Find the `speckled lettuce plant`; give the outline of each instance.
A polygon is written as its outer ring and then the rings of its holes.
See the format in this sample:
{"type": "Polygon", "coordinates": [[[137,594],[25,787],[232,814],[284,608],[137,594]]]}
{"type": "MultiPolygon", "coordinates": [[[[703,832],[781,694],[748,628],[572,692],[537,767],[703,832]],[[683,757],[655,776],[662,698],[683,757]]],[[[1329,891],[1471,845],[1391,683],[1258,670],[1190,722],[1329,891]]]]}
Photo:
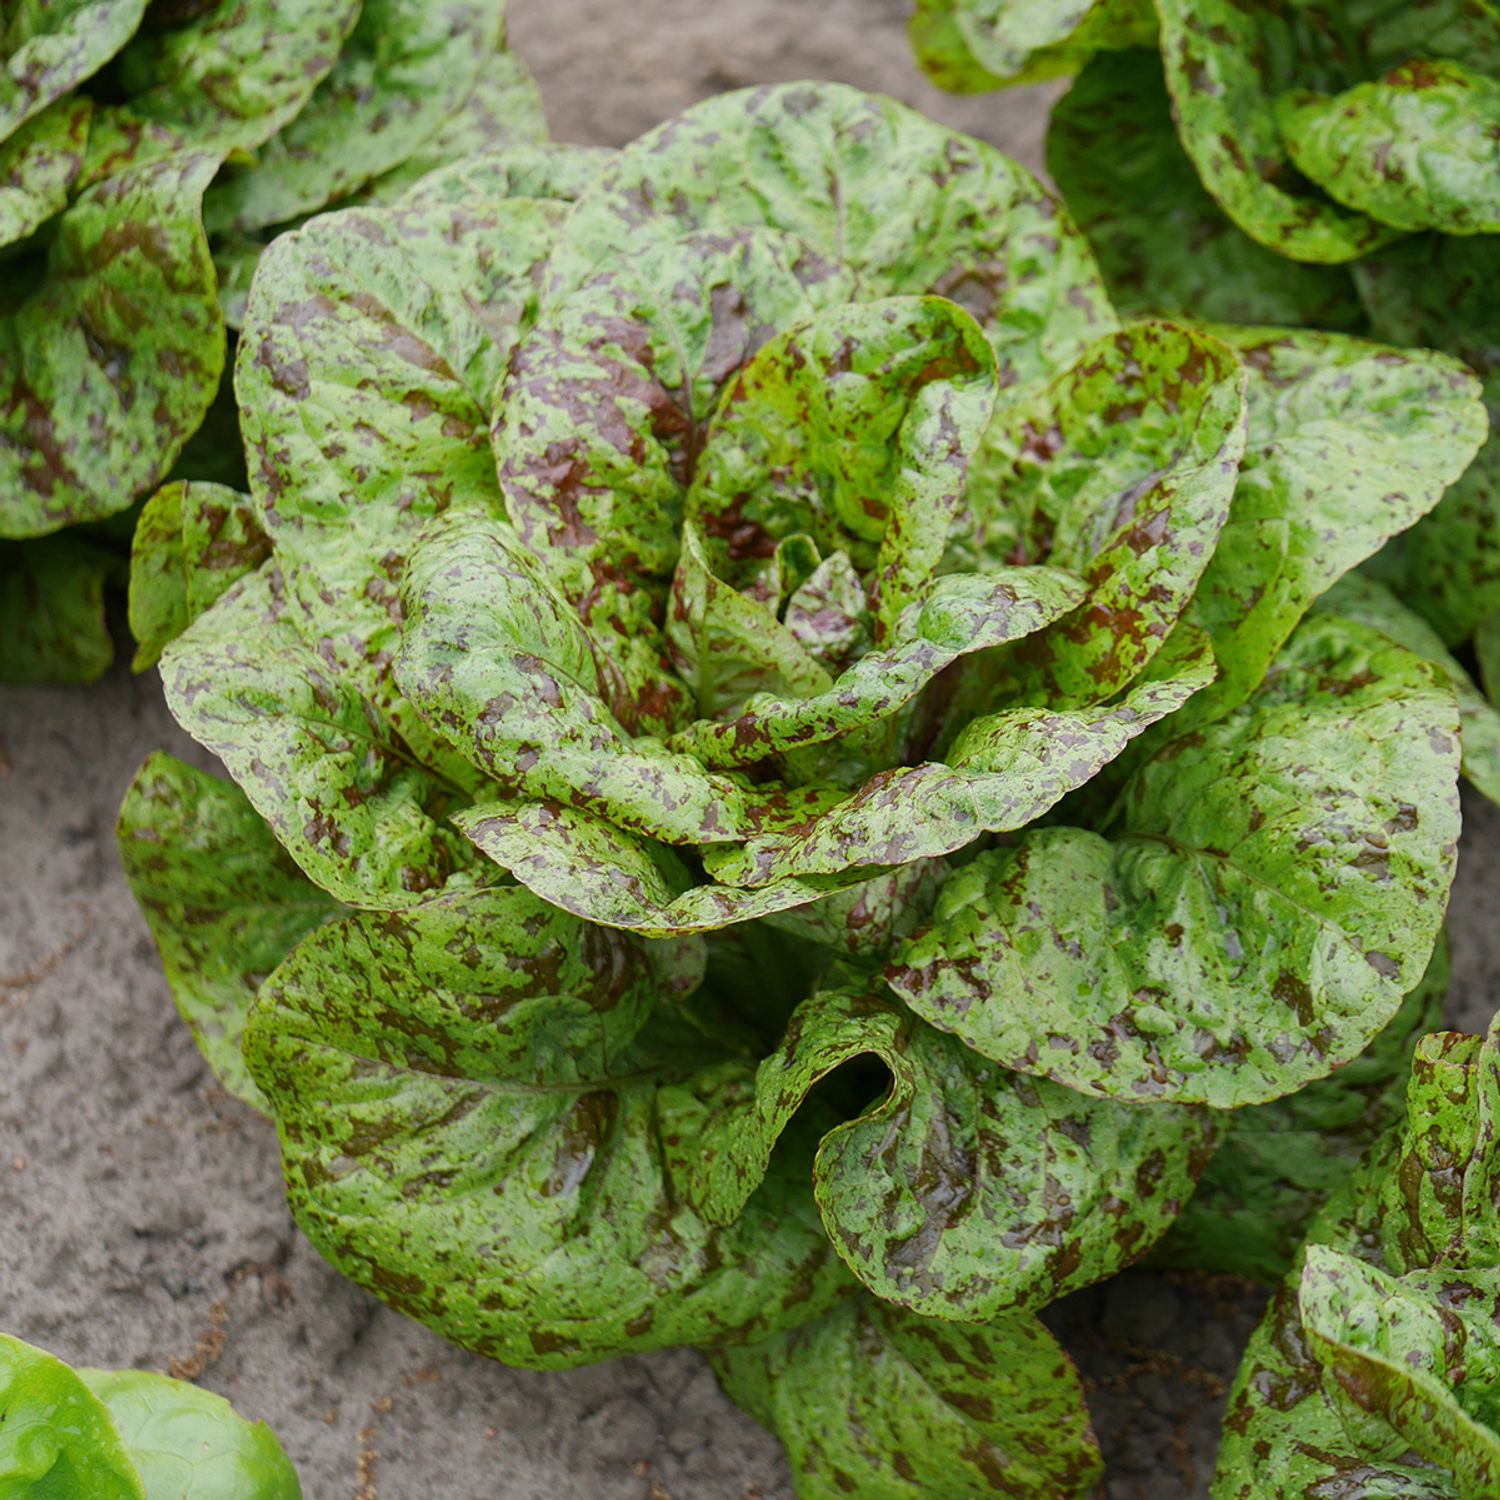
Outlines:
{"type": "Polygon", "coordinates": [[[712,100],[609,157],[562,148],[496,151],[429,175],[395,202],[316,217],[265,252],[248,304],[236,375],[250,490],[175,485],[154,500],[136,548],[138,619],[178,720],[228,768],[233,786],[160,755],[144,766],[121,812],[121,850],[181,1006],[222,1079],[277,1120],[292,1211],[318,1248],[349,1275],[458,1342],[509,1362],[550,1368],[684,1343],[713,1349],[730,1390],[785,1438],[802,1495],[1083,1495],[1099,1466],[1076,1375],[1035,1310],[1145,1254],[1177,1217],[1232,1111],[1328,1076],[1401,1016],[1439,937],[1457,839],[1458,697],[1440,669],[1321,596],[1387,538],[1433,508],[1483,438],[1477,383],[1454,359],[1340,336],[1118,319],[1083,238],[1046,189],[1004,157],[893,104],[835,86],[794,85],[712,100]]]}
{"type": "Polygon", "coordinates": [[[231,401],[218,399],[228,326],[237,327],[251,270],[275,230],[349,197],[389,197],[433,166],[496,142],[535,141],[545,135],[534,85],[504,47],[503,0],[296,0],[23,0],[0,9],[0,680],[89,681],[105,670],[113,654],[102,611],[105,585],[124,580],[118,545],[130,534],[124,513],[172,472],[222,478],[239,467],[231,401]]]}
{"type": "Polygon", "coordinates": [[[0,1494],[17,1497],[57,1496],[61,1500],[251,1500],[302,1500],[297,1475],[276,1437],[264,1423],[243,1420],[223,1398],[181,1381],[140,1370],[72,1369],[49,1354],[11,1336],[0,1334],[0,1494]]]}
{"type": "MultiPolygon", "coordinates": [[[[1063,74],[1078,75],[1054,110],[1047,145],[1048,168],[1092,243],[1117,306],[1134,314],[1319,327],[1367,333],[1387,343],[1445,349],[1482,377],[1492,429],[1500,410],[1500,101],[1500,10],[1491,0],[1243,5],[1224,0],[921,0],[911,31],[920,61],[937,81],[953,89],[979,90],[1063,74]]],[[[1366,601],[1365,619],[1449,671],[1465,701],[1465,773],[1485,795],[1500,800],[1500,549],[1500,439],[1494,439],[1431,515],[1381,551],[1369,570],[1397,596],[1366,601]],[[1470,650],[1466,668],[1449,653],[1470,650]]]]}
{"type": "Polygon", "coordinates": [[[1500,1032],[1484,1038],[1442,1032],[1426,1036],[1417,1048],[1407,1089],[1405,1118],[1380,1139],[1353,1179],[1327,1203],[1251,1343],[1231,1395],[1213,1494],[1216,1500],[1301,1500],[1302,1496],[1352,1494],[1419,1500],[1461,1500],[1494,1493],[1500,1484],[1500,1153],[1500,1032]]]}

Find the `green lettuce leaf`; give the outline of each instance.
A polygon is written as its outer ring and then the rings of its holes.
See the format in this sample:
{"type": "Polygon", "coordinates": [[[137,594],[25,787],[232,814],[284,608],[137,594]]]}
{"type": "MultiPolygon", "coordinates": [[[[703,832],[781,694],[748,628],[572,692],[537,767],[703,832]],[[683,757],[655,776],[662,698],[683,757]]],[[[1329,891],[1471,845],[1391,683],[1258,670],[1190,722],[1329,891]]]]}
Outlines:
{"type": "Polygon", "coordinates": [[[277,843],[269,827],[238,788],[157,751],[138,770],[121,807],[116,831],[127,880],[155,941],[178,1007],[220,1083],[233,1094],[261,1109],[265,1106],[242,1061],[239,1044],[248,1011],[262,982],[305,934],[342,911],[335,901],[307,879],[277,843]]]}
{"type": "Polygon", "coordinates": [[[1068,207],[1093,246],[1116,307],[1125,315],[1160,315],[1256,325],[1311,324],[1330,329],[1353,328],[1362,315],[1348,269],[1292,262],[1244,233],[1206,192],[1178,137],[1158,53],[1132,50],[1092,56],[1052,111],[1046,141],[1046,164],[1068,207]]]}
{"type": "Polygon", "coordinates": [[[471,862],[466,844],[442,824],[448,807],[467,800],[463,790],[420,762],[395,723],[402,706],[388,699],[368,699],[349,675],[337,672],[296,630],[279,573],[270,563],[238,583],[163,651],[161,670],[168,706],[186,730],[219,757],[293,859],[314,883],[348,905],[397,908],[423,901],[471,862]]]}
{"type": "Polygon", "coordinates": [[[1496,170],[1496,142],[1500,137],[1500,81],[1450,61],[1413,59],[1380,78],[1332,95],[1296,92],[1277,101],[1277,123],[1293,164],[1338,202],[1402,231],[1436,230],[1457,235],[1500,232],[1500,174],[1496,170]]]}
{"type": "Polygon", "coordinates": [[[257,569],[270,553],[270,544],[257,523],[249,496],[218,483],[179,481],[163,487],[143,507],[132,538],[129,589],[129,627],[138,644],[132,665],[138,673],[155,664],[164,648],[238,580],[257,569]]]}
{"type": "Polygon", "coordinates": [[[887,978],[914,1010],[988,1057],[1096,1095],[1131,1100],[1168,1099],[1231,1108],[1267,1101],[1328,1073],[1364,1049],[1422,975],[1437,937],[1454,869],[1457,817],[1458,718],[1452,691],[1432,666],[1351,622],[1318,616],[1299,629],[1257,693],[1226,719],[1166,744],[1132,775],[1103,831],[1058,826],[1030,832],[1012,847],[983,854],[953,875],[940,895],[933,928],[900,953],[887,978]]]}
{"type": "Polygon", "coordinates": [[[86,190],[56,222],[41,283],[0,321],[0,538],[34,536],[120,511],[163,478],[210,406],[224,363],[224,335],[211,259],[201,223],[201,195],[217,164],[211,156],[179,155],[120,173],[86,190]]]}
{"type": "Polygon", "coordinates": [[[714,1363],[729,1394],[779,1436],[787,1448],[797,1500],[836,1500],[851,1493],[871,1500],[924,1500],[933,1496],[978,1500],[1001,1495],[1021,1500],[1077,1500],[1092,1492],[1103,1466],[1084,1402],[1082,1382],[1065,1351],[1033,1316],[1006,1314],[981,1326],[935,1323],[867,1297],[843,1303],[823,1319],[765,1342],[715,1353],[714,1363]]]}
{"type": "Polygon", "coordinates": [[[332,68],[361,8],[358,0],[215,0],[188,8],[183,19],[158,6],[148,11],[144,25],[115,62],[116,86],[123,100],[100,107],[89,134],[89,174],[96,180],[175,151],[189,149],[219,156],[260,145],[294,119],[332,68]]]}
{"type": "Polygon", "coordinates": [[[0,141],[8,140],[22,125],[78,86],[124,47],[139,25],[146,10],[147,0],[19,0],[6,8],[0,23],[0,54],[5,59],[0,76],[0,141]]]}
{"type": "Polygon", "coordinates": [[[868,1054],[890,1070],[890,1087],[865,1112],[823,1135],[814,1166],[814,1191],[829,1237],[852,1271],[878,1297],[928,1317],[980,1323],[1013,1308],[1035,1308],[1108,1276],[1144,1253],[1178,1213],[1208,1157],[1216,1127],[1204,1114],[1167,1106],[1145,1109],[1087,1097],[1055,1084],[1007,1072],[881,999],[850,990],[816,994],[793,1013],[780,1049],[760,1064],[752,1089],[721,1096],[684,1147],[688,1199],[713,1223],[732,1224],[765,1178],[778,1141],[817,1084],[843,1065],[868,1054]]]}
{"type": "Polygon", "coordinates": [[[445,896],[407,913],[356,916],[310,935],[264,986],[246,1031],[245,1056],[278,1121],[292,1211],[320,1252],[383,1299],[468,1347],[520,1366],[558,1367],[672,1345],[757,1339],[818,1316],[848,1287],[792,1159],[778,1166],[733,1225],[716,1229],[685,1206],[666,1165],[668,1138],[692,1127],[693,1107],[664,1107],[663,1086],[696,1077],[709,1100],[715,1083],[733,1088],[749,1068],[669,1023],[636,1037],[667,984],[638,940],[581,923],[513,887],[445,896]]]}
{"type": "Polygon", "coordinates": [[[839,85],[788,84],[713,99],[642,137],[614,156],[573,218],[551,268],[554,285],[572,288],[620,253],[639,254],[649,238],[766,226],[796,234],[815,254],[854,273],[862,297],[933,293],[954,299],[981,323],[996,349],[1003,385],[1035,378],[1070,364],[1084,341],[1110,330],[1115,322],[1087,244],[1048,192],[1023,169],[987,146],[938,126],[902,106],[839,85]]]}

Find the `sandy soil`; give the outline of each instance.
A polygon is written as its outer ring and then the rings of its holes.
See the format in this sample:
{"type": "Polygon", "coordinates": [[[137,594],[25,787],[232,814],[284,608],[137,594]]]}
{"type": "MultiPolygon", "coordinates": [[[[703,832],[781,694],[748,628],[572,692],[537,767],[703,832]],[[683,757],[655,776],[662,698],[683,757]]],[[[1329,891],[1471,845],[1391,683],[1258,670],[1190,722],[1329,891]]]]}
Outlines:
{"type": "MultiPolygon", "coordinates": [[[[165,712],[155,683],[119,671],[90,692],[0,689],[0,1317],[1,1326],[78,1362],[159,1368],[195,1378],[276,1426],[313,1500],[791,1500],[778,1446],[723,1399],[703,1363],[686,1352],[556,1376],[511,1371],[460,1353],[339,1279],[298,1238],[283,1204],[271,1129],[215,1087],[178,1017],[119,870],[111,831],[116,808],[137,763],[156,746],[194,755],[165,712]]],[[[1045,94],[955,102],[922,85],[907,61],[900,0],[512,0],[513,38],[540,77],[558,138],[618,143],[697,98],[742,83],[806,76],[834,77],[903,97],[1036,163],[1045,117],[1045,94]]],[[[1089,1378],[1097,1424],[1113,1467],[1108,1500],[1206,1495],[1222,1395],[1260,1300],[1237,1285],[1139,1272],[1071,1300],[1052,1316],[1089,1378]]],[[[1487,1019],[1500,970],[1500,937],[1484,902],[1500,871],[1500,817],[1474,803],[1455,910],[1455,1019],[1474,1027],[1487,1019]]]]}

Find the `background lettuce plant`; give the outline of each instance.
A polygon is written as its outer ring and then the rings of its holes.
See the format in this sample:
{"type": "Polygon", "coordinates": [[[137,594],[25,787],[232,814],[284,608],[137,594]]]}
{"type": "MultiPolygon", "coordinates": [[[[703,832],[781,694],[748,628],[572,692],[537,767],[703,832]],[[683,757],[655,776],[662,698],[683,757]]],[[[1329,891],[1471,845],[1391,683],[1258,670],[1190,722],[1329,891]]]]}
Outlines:
{"type": "Polygon", "coordinates": [[[1407,1089],[1405,1116],[1380,1139],[1352,1179],[1327,1203],[1251,1343],[1231,1395],[1213,1493],[1217,1500],[1265,1500],[1347,1492],[1418,1500],[1453,1500],[1492,1493],[1500,1482],[1496,1400],[1500,1387],[1500,1337],[1497,1332],[1500,1254],[1496,1214],[1496,1132],[1500,1095],[1500,1040],[1494,1027],[1487,1038],[1441,1033],[1426,1036],[1417,1048],[1407,1089]]]}
{"type": "MultiPolygon", "coordinates": [[[[1363,331],[1391,344],[1439,348],[1458,356],[1483,379],[1492,428],[1500,408],[1500,306],[1492,290],[1500,270],[1500,210],[1500,10],[1489,0],[1442,0],[1412,5],[1187,3],[1183,0],[920,0],[911,33],[921,65],[942,85],[967,92],[1076,72],[1075,83],[1054,109],[1047,145],[1048,168],[1093,245],[1116,304],[1130,313],[1363,331]]],[[[1500,718],[1450,651],[1467,646],[1491,699],[1500,691],[1500,440],[1491,441],[1431,515],[1381,552],[1368,570],[1397,596],[1368,596],[1361,616],[1450,672],[1465,702],[1465,772],[1488,797],[1500,798],[1500,718]]]]}
{"type": "Polygon", "coordinates": [[[503,0],[467,0],[435,7],[424,0],[157,0],[25,0],[0,14],[0,640],[0,679],[91,681],[112,656],[101,605],[105,585],[123,570],[113,551],[130,524],[108,525],[173,471],[221,478],[241,472],[231,400],[218,394],[229,328],[237,327],[250,274],[264,245],[279,228],[349,197],[388,197],[434,165],[493,143],[538,140],[545,134],[534,84],[504,47],[503,0]]]}
{"type": "Polygon", "coordinates": [[[137,535],[133,604],[178,720],[227,767],[234,785],[153,756],[121,811],[121,850],[182,1008],[224,1082],[277,1120],[293,1213],[325,1256],[385,1299],[474,1350],[544,1368],[685,1343],[714,1349],[729,1389],[785,1437],[802,1492],[1085,1494],[1099,1463],[1073,1370],[1034,1312],[1145,1253],[1177,1216],[1234,1109],[1275,1100],[1334,1071],[1394,1022],[1395,1052],[1440,930],[1457,839],[1458,700],[1447,675],[1337,602],[1309,613],[1340,577],[1435,505],[1484,437],[1477,383],[1454,359],[1335,334],[1119,321],[1082,236],[1044,188],[1000,154],[843,87],[794,85],[712,100],[609,157],[562,148],[497,150],[434,172],[397,200],[319,216],[270,246],[253,283],[236,365],[250,491],[190,483],[161,492],[137,535]]]}
{"type": "Polygon", "coordinates": [[[264,1423],[243,1420],[223,1398],[182,1381],[145,1371],[73,1370],[44,1351],[0,1333],[0,1493],[13,1496],[87,1497],[91,1500],[302,1500],[296,1473],[276,1437],[264,1423]]]}

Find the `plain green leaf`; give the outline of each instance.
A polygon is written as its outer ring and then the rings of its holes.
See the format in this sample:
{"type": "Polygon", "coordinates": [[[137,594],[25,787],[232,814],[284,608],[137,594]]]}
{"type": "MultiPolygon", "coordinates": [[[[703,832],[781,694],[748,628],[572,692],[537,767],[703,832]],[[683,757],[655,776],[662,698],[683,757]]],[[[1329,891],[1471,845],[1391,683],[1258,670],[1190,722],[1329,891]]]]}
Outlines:
{"type": "Polygon", "coordinates": [[[108,552],[80,538],[63,535],[22,542],[0,542],[0,681],[42,684],[91,683],[101,677],[114,659],[114,645],[105,621],[104,588],[118,577],[119,561],[108,552]]]}

